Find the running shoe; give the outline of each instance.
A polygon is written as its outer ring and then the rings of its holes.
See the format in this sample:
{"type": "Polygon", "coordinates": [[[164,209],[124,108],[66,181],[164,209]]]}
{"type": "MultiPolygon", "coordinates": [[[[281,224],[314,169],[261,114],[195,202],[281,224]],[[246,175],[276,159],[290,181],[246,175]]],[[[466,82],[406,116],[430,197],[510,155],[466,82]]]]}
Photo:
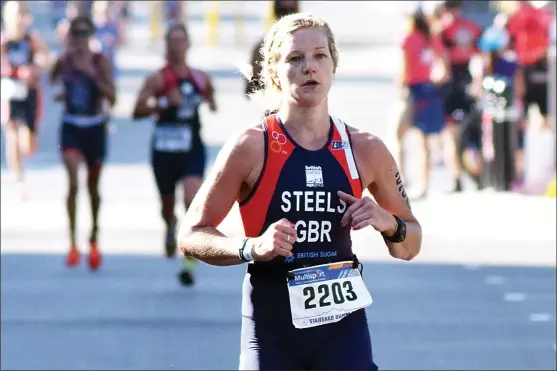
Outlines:
{"type": "Polygon", "coordinates": [[[102,262],[102,256],[99,250],[96,242],[90,242],[90,250],[88,259],[89,267],[92,271],[96,271],[101,266],[102,262]]]}
{"type": "Polygon", "coordinates": [[[74,246],[73,245],[70,249],[66,258],[66,265],[70,268],[72,268],[78,266],[80,261],[80,255],[78,249],[74,246]]]}
{"type": "Polygon", "coordinates": [[[182,270],[179,275],[179,279],[181,284],[185,286],[190,286],[194,284],[194,275],[196,266],[196,262],[194,259],[188,258],[184,258],[184,261],[182,270]]]}

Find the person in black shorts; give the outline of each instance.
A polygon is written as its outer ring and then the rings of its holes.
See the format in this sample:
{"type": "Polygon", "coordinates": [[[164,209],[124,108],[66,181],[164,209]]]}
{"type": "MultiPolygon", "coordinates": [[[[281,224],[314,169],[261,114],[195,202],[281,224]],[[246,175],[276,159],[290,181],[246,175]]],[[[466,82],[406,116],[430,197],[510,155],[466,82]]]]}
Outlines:
{"type": "Polygon", "coordinates": [[[522,66],[525,84],[524,105],[526,111],[526,115],[528,118],[530,106],[536,105],[542,118],[542,128],[546,129],[550,128],[548,117],[549,107],[548,84],[549,76],[548,61],[547,56],[543,56],[542,58],[530,65],[522,66]]]}
{"type": "Polygon", "coordinates": [[[26,197],[26,189],[24,181],[23,156],[32,156],[36,151],[37,147],[38,127],[42,106],[42,92],[40,84],[40,75],[48,62],[48,51],[45,43],[40,34],[29,30],[29,18],[24,6],[20,1],[8,1],[5,5],[3,16],[5,29],[2,35],[0,50],[2,81],[1,93],[2,107],[2,122],[6,137],[6,147],[8,165],[14,172],[17,179],[21,186],[22,197],[26,197]]]}
{"type": "MultiPolygon", "coordinates": [[[[217,108],[212,84],[208,74],[187,64],[185,55],[189,47],[188,32],[183,24],[175,23],[170,26],[165,34],[166,50],[166,65],[149,76],[142,87],[136,102],[133,114],[134,119],[146,118],[153,115],[157,116],[154,133],[151,143],[151,163],[162,205],[161,213],[166,226],[165,248],[168,258],[175,256],[176,248],[175,230],[177,222],[174,211],[176,184],[180,182],[184,185],[185,207],[188,209],[202,182],[206,165],[205,146],[201,136],[201,123],[199,107],[203,102],[207,102],[211,111],[216,112],[217,108]]],[[[184,260],[184,267],[180,275],[180,281],[186,285],[193,284],[194,261],[188,258],[184,260]]]]}
{"type": "Polygon", "coordinates": [[[475,80],[470,71],[470,62],[474,57],[480,55],[477,46],[481,33],[481,28],[474,22],[464,17],[461,9],[462,1],[452,0],[444,2],[442,17],[451,20],[445,23],[440,35],[448,54],[451,78],[450,82],[444,87],[445,95],[445,111],[447,123],[446,147],[451,156],[450,164],[455,178],[453,190],[457,192],[462,191],[461,175],[463,170],[459,158],[458,144],[460,135],[460,128],[458,124],[464,122],[472,111],[475,103],[476,94],[473,90],[475,80]]]}
{"type": "Polygon", "coordinates": [[[89,16],[79,16],[71,20],[69,27],[67,51],[60,56],[53,67],[50,78],[51,84],[61,82],[64,88],[55,99],[63,103],[62,123],[60,127],[60,148],[69,183],[67,202],[70,237],[70,248],[66,262],[70,268],[79,265],[80,258],[76,236],[76,212],[79,166],[84,161],[87,167],[87,187],[90,199],[93,225],[89,239],[90,251],[88,259],[89,266],[93,271],[101,266],[101,256],[98,246],[98,218],[101,201],[99,190],[99,182],[107,151],[107,125],[108,117],[107,106],[114,106],[116,99],[115,85],[110,62],[104,55],[91,51],[90,40],[95,34],[94,25],[89,16]]]}
{"type": "Polygon", "coordinates": [[[371,227],[382,235],[386,244],[367,248],[387,248],[394,259],[411,260],[420,252],[422,234],[420,225],[411,211],[395,160],[385,145],[378,137],[350,126],[329,114],[328,97],[338,62],[338,53],[331,29],[323,19],[308,14],[296,13],[282,18],[268,31],[263,48],[264,97],[281,103],[265,108],[279,112],[265,117],[260,124],[247,129],[224,146],[215,163],[212,171],[191,205],[178,233],[178,244],[183,254],[216,266],[226,266],[248,263],[243,285],[242,304],[242,321],[239,370],[376,370],[366,310],[373,300],[361,276],[360,264],[352,249],[351,231],[371,227]],[[245,236],[228,237],[217,229],[237,201],[245,236]],[[366,188],[375,199],[363,194],[366,188]]]}
{"type": "Polygon", "coordinates": [[[509,32],[511,45],[515,51],[524,77],[524,92],[523,100],[526,116],[528,117],[531,106],[536,104],[542,119],[541,130],[550,130],[550,125],[548,117],[548,108],[549,103],[548,90],[549,75],[548,54],[550,46],[551,18],[552,20],[551,9],[542,7],[537,9],[530,1],[519,1],[517,9],[510,17],[507,24],[507,31],[509,32]]]}

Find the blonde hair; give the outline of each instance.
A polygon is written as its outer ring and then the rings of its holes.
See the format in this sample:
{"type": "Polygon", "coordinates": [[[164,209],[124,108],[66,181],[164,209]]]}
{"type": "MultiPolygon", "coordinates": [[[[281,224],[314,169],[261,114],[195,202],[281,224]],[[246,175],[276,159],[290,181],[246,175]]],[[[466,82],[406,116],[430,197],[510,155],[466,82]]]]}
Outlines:
{"type": "Polygon", "coordinates": [[[12,0],[5,2],[2,16],[4,24],[5,29],[8,34],[14,34],[18,33],[17,27],[18,21],[18,17],[23,16],[25,11],[24,5],[19,1],[12,0]]]}
{"type": "MultiPolygon", "coordinates": [[[[250,94],[250,98],[264,102],[266,110],[271,111],[278,109],[280,105],[280,98],[281,88],[277,85],[273,79],[276,73],[276,66],[281,57],[280,53],[280,49],[285,38],[293,34],[298,30],[305,28],[317,28],[321,30],[327,38],[329,51],[333,62],[333,73],[336,72],[339,60],[339,56],[338,51],[333,33],[327,22],[322,18],[306,13],[294,13],[283,17],[273,24],[265,36],[263,43],[259,52],[261,56],[261,70],[260,83],[263,89],[250,94]]],[[[243,72],[247,78],[251,79],[252,71],[243,72]]]]}

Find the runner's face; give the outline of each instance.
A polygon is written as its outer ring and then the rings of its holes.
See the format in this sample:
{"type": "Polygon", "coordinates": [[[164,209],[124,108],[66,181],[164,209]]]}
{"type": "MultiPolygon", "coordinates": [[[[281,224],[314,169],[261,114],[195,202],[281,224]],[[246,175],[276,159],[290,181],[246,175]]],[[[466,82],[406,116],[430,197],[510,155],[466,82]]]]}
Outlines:
{"type": "Polygon", "coordinates": [[[174,57],[183,57],[185,54],[189,46],[189,42],[186,34],[182,30],[176,29],[177,30],[172,30],[169,34],[167,42],[168,44],[170,53],[172,53],[174,57]]]}
{"type": "Polygon", "coordinates": [[[75,28],[71,30],[70,34],[71,46],[78,50],[83,50],[89,48],[89,39],[92,33],[88,25],[84,24],[77,24],[75,28]]]}
{"type": "Polygon", "coordinates": [[[282,92],[286,95],[285,99],[293,100],[301,106],[308,107],[320,104],[327,96],[332,82],[334,71],[333,61],[330,53],[328,40],[324,32],[319,28],[303,28],[296,31],[291,35],[285,38],[280,49],[281,57],[277,64],[277,79],[282,92]],[[307,84],[309,80],[313,80],[317,84],[307,84]]]}

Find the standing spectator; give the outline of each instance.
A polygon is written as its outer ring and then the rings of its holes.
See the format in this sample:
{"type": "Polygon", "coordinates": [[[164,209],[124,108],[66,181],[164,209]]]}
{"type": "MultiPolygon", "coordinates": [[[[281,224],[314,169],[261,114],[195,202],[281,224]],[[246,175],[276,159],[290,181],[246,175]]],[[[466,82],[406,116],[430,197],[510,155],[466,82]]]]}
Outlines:
{"type": "Polygon", "coordinates": [[[444,3],[444,12],[442,16],[445,23],[442,30],[441,37],[448,53],[452,78],[446,87],[445,111],[447,118],[447,138],[446,145],[451,155],[451,165],[455,178],[453,191],[458,192],[462,190],[461,180],[462,170],[458,157],[459,153],[457,143],[459,130],[457,124],[462,122],[471,112],[474,104],[474,100],[470,93],[473,78],[470,72],[470,62],[478,53],[477,45],[481,32],[480,27],[474,22],[463,17],[461,9],[462,1],[451,0],[444,3]]]}
{"type": "Polygon", "coordinates": [[[407,97],[405,101],[404,118],[400,120],[397,128],[398,154],[398,163],[401,174],[406,176],[402,146],[402,141],[405,133],[413,126],[420,131],[420,152],[423,159],[421,170],[421,182],[410,197],[417,199],[425,197],[429,186],[430,164],[430,153],[428,143],[428,139],[440,133],[444,127],[444,112],[443,101],[439,85],[445,83],[448,76],[448,68],[444,50],[441,40],[432,30],[426,14],[421,11],[415,11],[411,17],[411,27],[402,44],[403,56],[402,82],[404,91],[407,97]]]}
{"type": "Polygon", "coordinates": [[[520,1],[517,9],[509,19],[507,26],[508,31],[510,35],[511,44],[516,52],[519,63],[523,69],[525,81],[524,101],[527,118],[529,111],[529,107],[534,104],[538,106],[539,111],[542,118],[541,129],[549,129],[548,112],[548,71],[547,54],[549,46],[549,29],[551,22],[551,14],[545,9],[537,9],[528,1],[520,1]]]}

